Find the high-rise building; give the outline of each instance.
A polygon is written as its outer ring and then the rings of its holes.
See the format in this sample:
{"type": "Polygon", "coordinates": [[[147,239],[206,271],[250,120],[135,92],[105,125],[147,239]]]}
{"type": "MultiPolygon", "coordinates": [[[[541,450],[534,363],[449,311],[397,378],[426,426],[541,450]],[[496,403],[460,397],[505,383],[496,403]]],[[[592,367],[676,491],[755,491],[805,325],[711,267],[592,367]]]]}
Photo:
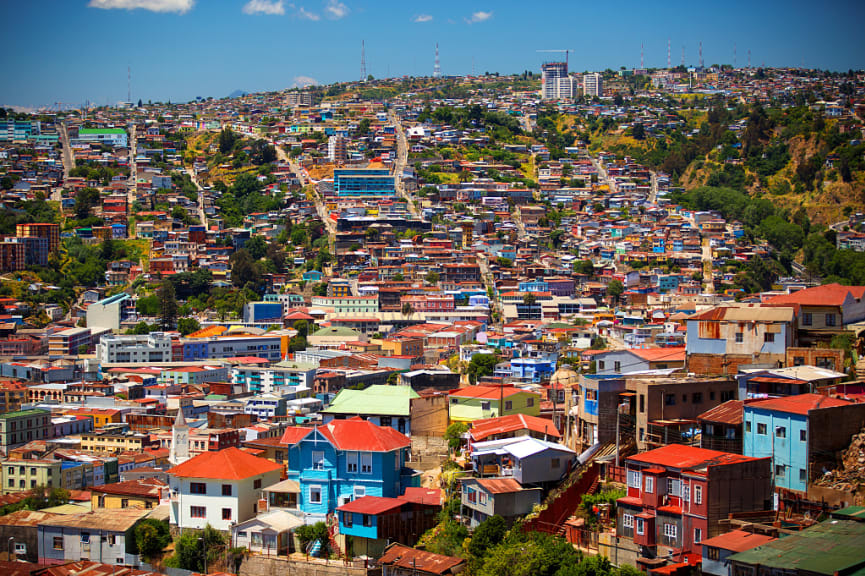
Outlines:
{"type": "Polygon", "coordinates": [[[341,162],[345,160],[347,156],[347,143],[344,137],[336,135],[331,135],[328,140],[328,157],[331,162],[341,162]]]}
{"type": "Polygon", "coordinates": [[[567,62],[550,62],[542,64],[542,73],[541,96],[543,100],[568,100],[574,98],[574,84],[573,79],[569,77],[567,62]]]}
{"type": "Polygon", "coordinates": [[[291,91],[286,95],[286,99],[285,101],[287,106],[312,106],[312,94],[308,92],[291,91]]]}
{"type": "Polygon", "coordinates": [[[584,96],[603,96],[603,79],[601,73],[588,73],[583,75],[583,92],[584,96]]]}
{"type": "Polygon", "coordinates": [[[48,242],[47,246],[48,252],[52,253],[58,249],[60,242],[59,225],[54,223],[20,223],[16,225],[16,236],[20,238],[47,238],[48,242]]]}

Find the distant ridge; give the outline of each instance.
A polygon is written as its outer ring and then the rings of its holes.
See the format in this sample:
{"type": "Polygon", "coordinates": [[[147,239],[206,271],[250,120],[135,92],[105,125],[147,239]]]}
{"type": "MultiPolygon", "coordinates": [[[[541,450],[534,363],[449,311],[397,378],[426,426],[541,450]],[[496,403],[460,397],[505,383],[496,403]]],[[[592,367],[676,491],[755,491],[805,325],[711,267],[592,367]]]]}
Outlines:
{"type": "Polygon", "coordinates": [[[232,98],[241,97],[249,95],[249,93],[245,91],[241,90],[235,90],[228,95],[228,98],[232,98]]]}

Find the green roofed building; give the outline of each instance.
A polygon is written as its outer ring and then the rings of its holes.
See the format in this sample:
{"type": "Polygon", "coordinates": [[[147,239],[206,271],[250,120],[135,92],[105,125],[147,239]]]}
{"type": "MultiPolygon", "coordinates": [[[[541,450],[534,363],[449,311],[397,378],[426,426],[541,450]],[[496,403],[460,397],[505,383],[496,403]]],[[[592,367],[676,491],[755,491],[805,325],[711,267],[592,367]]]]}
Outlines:
{"type": "Polygon", "coordinates": [[[850,507],[832,513],[830,519],[803,530],[729,557],[731,574],[738,576],[806,576],[822,575],[831,576],[865,576],[865,514],[862,507],[850,507]]]}
{"type": "Polygon", "coordinates": [[[128,138],[125,130],[118,128],[99,128],[95,129],[81,128],[78,133],[78,139],[73,139],[73,143],[90,144],[106,144],[115,147],[126,148],[128,144],[128,138]]]}
{"type": "Polygon", "coordinates": [[[345,419],[353,417],[360,417],[381,426],[391,427],[401,433],[410,436],[411,400],[420,397],[410,386],[372,385],[363,390],[342,389],[336,396],[330,406],[320,411],[325,424],[336,419],[345,419]]]}
{"type": "Polygon", "coordinates": [[[45,440],[53,437],[53,426],[51,420],[51,413],[44,410],[33,409],[11,412],[0,415],[0,448],[4,454],[8,454],[8,450],[35,440],[45,440]]]}

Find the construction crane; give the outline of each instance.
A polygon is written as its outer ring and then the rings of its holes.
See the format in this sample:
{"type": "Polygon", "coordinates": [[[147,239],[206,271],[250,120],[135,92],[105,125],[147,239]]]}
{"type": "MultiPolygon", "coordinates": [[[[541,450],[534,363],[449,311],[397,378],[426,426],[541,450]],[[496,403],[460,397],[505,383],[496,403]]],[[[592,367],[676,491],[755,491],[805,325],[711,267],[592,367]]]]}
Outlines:
{"type": "Polygon", "coordinates": [[[543,53],[566,53],[566,68],[568,64],[568,58],[569,52],[576,51],[572,49],[544,49],[540,50],[536,50],[536,52],[543,53]]]}

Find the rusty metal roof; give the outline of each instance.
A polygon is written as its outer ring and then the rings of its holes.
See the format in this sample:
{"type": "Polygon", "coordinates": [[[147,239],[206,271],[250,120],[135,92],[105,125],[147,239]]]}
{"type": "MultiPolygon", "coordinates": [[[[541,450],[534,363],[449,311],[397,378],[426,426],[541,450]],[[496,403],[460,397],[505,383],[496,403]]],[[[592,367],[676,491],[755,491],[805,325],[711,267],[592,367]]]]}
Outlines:
{"type": "Polygon", "coordinates": [[[93,512],[71,515],[64,515],[58,518],[50,518],[38,523],[39,525],[48,526],[56,526],[91,529],[115,532],[125,532],[150,513],[150,510],[130,509],[102,509],[93,512]]]}
{"type": "Polygon", "coordinates": [[[743,421],[743,410],[744,402],[739,400],[729,400],[699,415],[698,420],[703,421],[733,425],[741,425],[743,421]]]}
{"type": "Polygon", "coordinates": [[[436,574],[444,574],[453,573],[453,569],[463,564],[465,560],[461,558],[436,554],[407,547],[400,544],[394,544],[386,549],[385,553],[379,560],[380,564],[394,566],[415,571],[419,573],[436,574]]]}

